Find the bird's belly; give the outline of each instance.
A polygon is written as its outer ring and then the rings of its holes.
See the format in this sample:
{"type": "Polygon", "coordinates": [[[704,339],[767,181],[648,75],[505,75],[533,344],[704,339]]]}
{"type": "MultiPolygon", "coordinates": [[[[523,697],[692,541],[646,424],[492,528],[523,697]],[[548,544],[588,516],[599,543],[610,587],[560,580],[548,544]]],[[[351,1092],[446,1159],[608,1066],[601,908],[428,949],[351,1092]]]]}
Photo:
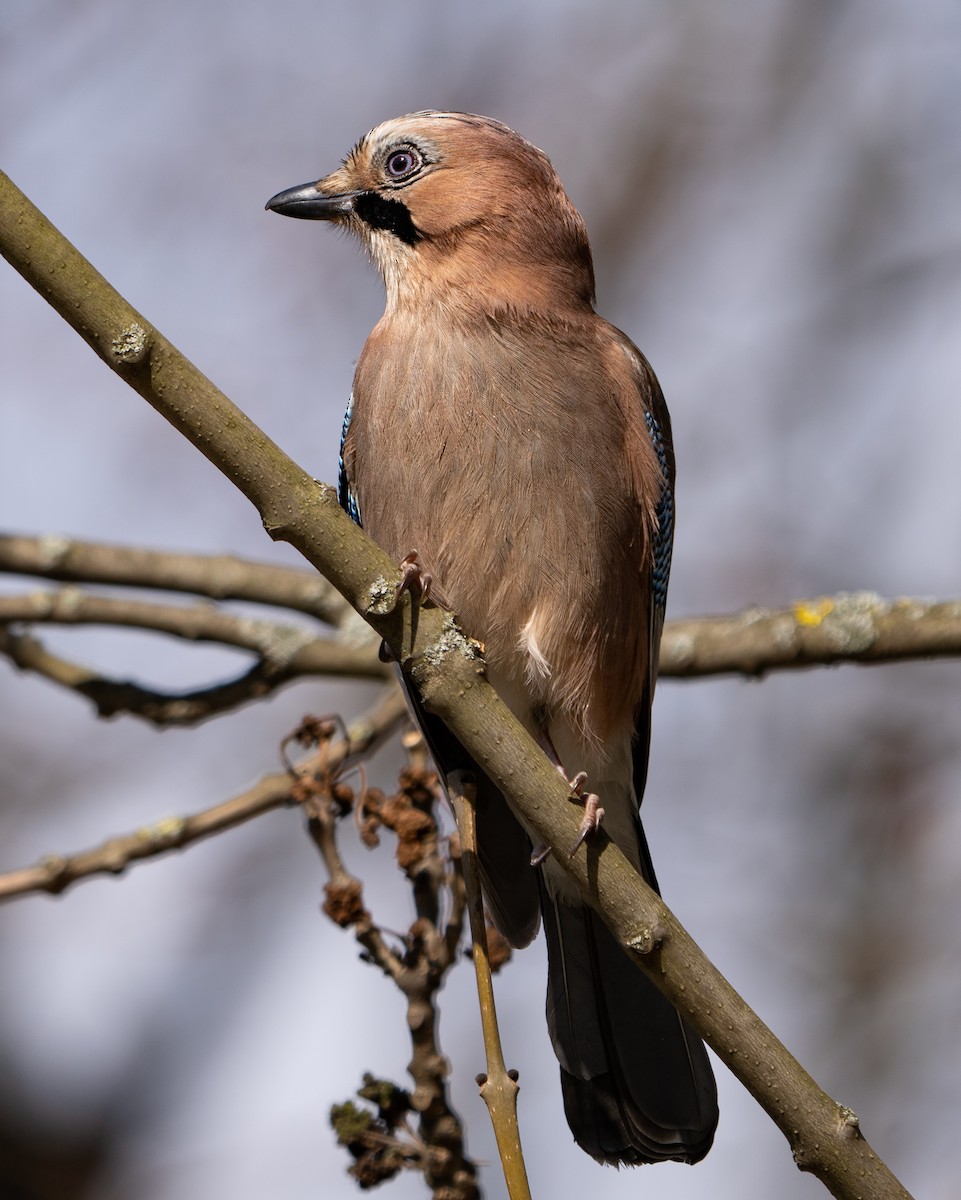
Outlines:
{"type": "Polygon", "coordinates": [[[549,414],[496,423],[487,411],[422,406],[396,409],[384,418],[366,420],[358,435],[355,486],[366,531],[398,562],[414,549],[435,582],[435,597],[454,611],[466,632],[483,643],[491,671],[519,686],[529,710],[563,711],[588,740],[605,740],[619,728],[630,728],[647,679],[647,600],[643,593],[645,543],[637,501],[609,470],[609,443],[593,462],[578,444],[578,428],[549,414]]]}

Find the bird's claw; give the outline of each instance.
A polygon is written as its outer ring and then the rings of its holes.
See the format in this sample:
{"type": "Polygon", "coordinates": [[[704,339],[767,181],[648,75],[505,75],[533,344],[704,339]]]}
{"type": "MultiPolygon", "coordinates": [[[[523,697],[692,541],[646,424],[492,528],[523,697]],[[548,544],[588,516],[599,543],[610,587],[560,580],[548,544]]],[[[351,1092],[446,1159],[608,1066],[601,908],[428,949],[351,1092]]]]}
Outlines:
{"type": "MultiPolygon", "coordinates": [[[[558,763],[558,770],[569,786],[573,797],[584,804],[584,814],[579,826],[578,834],[568,853],[568,857],[572,858],[584,842],[596,832],[604,817],[604,809],[597,794],[586,791],[587,773],[583,771],[577,773],[572,779],[568,780],[562,768],[558,763]]],[[[540,867],[552,851],[552,847],[541,842],[533,849],[530,860],[531,867],[540,867]]]]}
{"type": "MultiPolygon", "coordinates": [[[[568,779],[566,772],[554,745],[546,726],[542,726],[538,732],[537,739],[547,756],[570,788],[573,796],[584,804],[584,815],[579,827],[578,834],[568,853],[571,859],[581,845],[596,831],[604,817],[604,810],[597,795],[586,791],[585,787],[588,777],[585,771],[579,771],[572,779],[568,779]]],[[[551,847],[541,843],[532,852],[531,865],[535,867],[541,865],[551,852],[551,847]]]]}
{"type": "Polygon", "coordinates": [[[550,854],[552,849],[547,843],[539,843],[533,850],[530,859],[530,865],[533,867],[538,867],[545,861],[550,854]]]}
{"type": "Polygon", "coordinates": [[[419,561],[418,552],[414,549],[408,553],[400,563],[401,577],[395,589],[395,605],[404,592],[409,592],[413,595],[418,595],[423,603],[429,599],[432,580],[430,573],[424,570],[419,561]]]}
{"type": "MultiPolygon", "coordinates": [[[[572,858],[583,843],[597,831],[604,817],[604,810],[597,795],[577,789],[573,789],[578,798],[584,802],[584,815],[580,823],[578,834],[569,851],[568,857],[572,858]]],[[[575,782],[581,779],[581,790],[586,779],[586,775],[582,772],[575,778],[575,782]]]]}
{"type": "MultiPolygon", "coordinates": [[[[588,776],[585,771],[580,771],[572,779],[567,780],[565,775],[565,780],[568,784],[574,796],[580,799],[584,797],[584,791],[588,776]]],[[[561,773],[564,774],[562,769],[561,773]]]]}

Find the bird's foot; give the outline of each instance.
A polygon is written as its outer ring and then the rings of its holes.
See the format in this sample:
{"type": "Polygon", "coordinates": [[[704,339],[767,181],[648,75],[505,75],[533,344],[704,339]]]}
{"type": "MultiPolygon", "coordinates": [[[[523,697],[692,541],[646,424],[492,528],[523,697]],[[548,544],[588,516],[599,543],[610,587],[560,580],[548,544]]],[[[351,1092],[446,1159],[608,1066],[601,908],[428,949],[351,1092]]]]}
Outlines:
{"type": "MultiPolygon", "coordinates": [[[[584,842],[596,832],[604,818],[604,810],[600,803],[599,796],[586,790],[587,772],[580,772],[572,779],[568,779],[562,767],[558,764],[557,769],[571,789],[573,798],[584,804],[584,814],[579,826],[578,834],[568,853],[568,857],[572,858],[584,842]]],[[[552,851],[552,847],[544,843],[540,843],[533,849],[530,860],[531,866],[536,867],[542,865],[552,851]]]]}
{"type": "MultiPolygon", "coordinates": [[[[577,773],[573,779],[569,779],[551,738],[545,723],[541,725],[537,733],[537,741],[555,768],[571,789],[574,798],[583,803],[585,811],[576,838],[569,851],[569,857],[573,857],[582,844],[596,831],[604,817],[604,810],[597,795],[586,790],[587,773],[583,771],[577,773]]],[[[540,844],[532,850],[531,865],[536,867],[542,864],[551,852],[551,846],[540,844]]]]}
{"type": "Polygon", "coordinates": [[[583,843],[597,831],[604,817],[604,810],[597,795],[585,790],[587,777],[585,772],[580,772],[570,783],[574,796],[584,804],[584,814],[580,823],[577,836],[569,851],[568,857],[572,858],[583,843]]]}
{"type": "MultiPolygon", "coordinates": [[[[388,612],[394,610],[404,592],[409,592],[423,603],[429,599],[433,580],[429,572],[425,571],[419,561],[418,552],[415,548],[409,552],[400,563],[401,578],[395,587],[393,604],[388,612]]],[[[384,663],[395,662],[396,659],[386,641],[382,641],[378,651],[379,660],[384,663]]]]}
{"type": "Polygon", "coordinates": [[[404,592],[408,591],[413,595],[418,595],[423,603],[429,599],[432,582],[432,577],[429,572],[425,571],[419,561],[418,552],[415,548],[409,552],[400,563],[402,576],[395,590],[395,605],[404,592]]]}

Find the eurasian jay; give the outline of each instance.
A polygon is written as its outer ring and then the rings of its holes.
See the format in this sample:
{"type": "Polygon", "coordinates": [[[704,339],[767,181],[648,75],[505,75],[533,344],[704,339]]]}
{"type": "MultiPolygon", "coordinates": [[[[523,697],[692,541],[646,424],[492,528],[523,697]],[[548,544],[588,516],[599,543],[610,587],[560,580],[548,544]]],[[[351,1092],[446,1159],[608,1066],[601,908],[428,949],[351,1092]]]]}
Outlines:
{"type": "MultiPolygon", "coordinates": [[[[400,562],[414,549],[435,598],[455,612],[466,631],[484,644],[490,682],[569,778],[586,779],[602,805],[606,830],[651,886],[657,886],[638,812],[647,773],[651,710],[672,549],[674,460],[668,411],[649,363],[626,336],[594,312],[593,266],[586,229],[545,154],[501,123],[473,114],[430,111],[391,119],[364,136],[332,175],[273,196],[266,208],[288,216],[331,221],[360,237],[383,275],[387,306],[358,359],[341,445],[340,501],[377,543],[400,562]]],[[[704,1046],[663,996],[634,965],[549,855],[532,867],[530,839],[498,791],[440,722],[414,705],[442,777],[465,767],[477,777],[479,854],[488,906],[498,927],[515,947],[531,942],[543,917],[548,947],[547,1021],[560,1068],[566,1116],[578,1145],[603,1163],[701,1160],[711,1146],[717,1120],[716,1087],[704,1046]]]]}

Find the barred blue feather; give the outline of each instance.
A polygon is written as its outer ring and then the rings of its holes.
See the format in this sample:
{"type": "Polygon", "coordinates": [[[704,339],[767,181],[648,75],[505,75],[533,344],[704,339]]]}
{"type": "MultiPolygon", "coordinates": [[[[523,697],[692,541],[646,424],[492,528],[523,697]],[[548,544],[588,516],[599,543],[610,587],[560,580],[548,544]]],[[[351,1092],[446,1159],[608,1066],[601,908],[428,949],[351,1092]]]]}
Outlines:
{"type": "Polygon", "coordinates": [[[672,558],[674,523],[674,499],[663,435],[659,423],[650,411],[645,410],[645,419],[649,435],[660,465],[663,479],[663,485],[656,509],[657,527],[653,541],[652,590],[656,608],[662,616],[665,608],[672,558]]]}
{"type": "Polygon", "coordinates": [[[358,501],[350,483],[345,464],[345,445],[353,413],[353,396],[351,392],[342,423],[338,463],[338,501],[344,510],[357,525],[362,527],[362,521],[358,501]]]}

